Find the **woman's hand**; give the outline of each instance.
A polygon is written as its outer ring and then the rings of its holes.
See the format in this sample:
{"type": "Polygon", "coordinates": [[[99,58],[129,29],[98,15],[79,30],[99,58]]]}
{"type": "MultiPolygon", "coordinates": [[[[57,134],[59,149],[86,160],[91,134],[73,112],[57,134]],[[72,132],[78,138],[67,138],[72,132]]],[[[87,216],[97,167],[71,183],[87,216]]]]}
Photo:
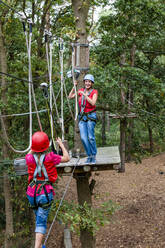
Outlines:
{"type": "Polygon", "coordinates": [[[78,81],[74,81],[74,85],[77,86],[78,85],[78,81]]]}
{"type": "Polygon", "coordinates": [[[85,93],[85,92],[80,90],[79,93],[80,93],[86,97],[87,97],[87,93],[85,93]]]}

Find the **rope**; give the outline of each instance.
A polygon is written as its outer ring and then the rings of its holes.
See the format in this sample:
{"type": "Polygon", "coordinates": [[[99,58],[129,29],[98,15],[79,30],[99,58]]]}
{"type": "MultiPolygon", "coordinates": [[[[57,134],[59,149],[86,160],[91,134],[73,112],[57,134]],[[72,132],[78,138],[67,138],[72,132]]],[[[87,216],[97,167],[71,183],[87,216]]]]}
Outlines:
{"type": "Polygon", "coordinates": [[[77,91],[75,83],[74,70],[75,56],[75,48],[73,44],[72,45],[72,76],[74,88],[75,94],[75,120],[77,120],[78,112],[78,102],[77,91]]]}
{"type": "MultiPolygon", "coordinates": [[[[19,116],[23,116],[31,114],[28,112],[25,113],[14,114],[4,115],[0,115],[0,118],[12,117],[19,116]]],[[[42,109],[44,110],[39,110],[38,113],[47,112],[47,109],[42,109]]],[[[36,114],[36,110],[35,112],[31,112],[32,114],[36,114]]]]}
{"type": "Polygon", "coordinates": [[[41,121],[39,116],[39,112],[37,106],[35,94],[33,84],[32,85],[32,92],[34,104],[36,112],[38,122],[40,130],[41,131],[43,131],[41,121]]]}
{"type": "Polygon", "coordinates": [[[65,81],[64,82],[64,86],[65,94],[67,101],[69,109],[70,112],[73,120],[74,120],[74,118],[71,106],[69,100],[67,91],[65,81]]]}
{"type": "Polygon", "coordinates": [[[52,103],[53,88],[52,81],[52,48],[53,48],[51,36],[52,36],[51,33],[46,30],[45,31],[45,37],[46,51],[46,55],[48,71],[49,79],[49,91],[50,95],[49,102],[49,107],[47,102],[47,107],[49,111],[48,110],[50,125],[51,131],[51,135],[54,147],[56,148],[56,146],[54,138],[54,127],[53,123],[52,108],[53,110],[52,103]],[[49,39],[49,46],[48,44],[48,37],[49,39]]]}
{"type": "MultiPolygon", "coordinates": [[[[31,80],[28,80],[32,82],[32,78],[31,63],[31,46],[32,30],[32,22],[33,21],[29,20],[29,26],[30,30],[29,37],[29,42],[28,40],[28,36],[26,31],[24,28],[24,32],[26,40],[27,49],[28,53],[29,69],[29,79],[31,80]]],[[[38,112],[36,101],[34,90],[33,83],[30,87],[31,92],[32,92],[34,103],[35,108],[38,122],[40,129],[40,131],[43,131],[40,119],[38,112]]],[[[32,136],[32,130],[31,131],[31,138],[32,136]]],[[[30,115],[32,119],[32,115],[30,113],[30,115]]],[[[32,127],[30,128],[32,129],[32,127]]]]}
{"type": "Polygon", "coordinates": [[[59,50],[60,66],[61,82],[61,120],[60,124],[61,122],[62,137],[62,141],[64,141],[64,99],[63,95],[64,83],[64,79],[63,64],[63,52],[64,54],[63,45],[63,39],[60,38],[59,43],[59,50]]]}
{"type": "Polygon", "coordinates": [[[59,211],[61,206],[66,194],[70,184],[75,170],[77,166],[80,159],[80,156],[78,156],[78,157],[72,172],[70,176],[67,184],[65,188],[65,190],[59,204],[58,208],[56,212],[53,220],[48,232],[44,242],[43,248],[45,247],[47,241],[53,226],[59,211]]]}
{"type": "MultiPolygon", "coordinates": [[[[154,113],[147,111],[143,109],[139,109],[140,111],[150,115],[152,115],[156,117],[160,117],[160,115],[158,115],[154,113]]],[[[130,102],[125,96],[123,96],[127,103],[131,105],[136,108],[134,103],[130,102]]],[[[118,85],[120,78],[120,74],[118,77],[118,83],[117,84],[118,88],[123,88],[118,85]]],[[[161,118],[164,119],[165,117],[163,118],[163,116],[161,116],[161,118]]]]}
{"type": "MultiPolygon", "coordinates": [[[[61,124],[60,120],[60,118],[57,106],[57,99],[61,89],[60,89],[56,97],[55,98],[54,90],[52,93],[53,98],[54,102],[54,104],[53,104],[55,107],[56,112],[57,116],[58,119],[61,124]]],[[[61,127],[61,126],[60,124],[60,129],[61,127]]]]}

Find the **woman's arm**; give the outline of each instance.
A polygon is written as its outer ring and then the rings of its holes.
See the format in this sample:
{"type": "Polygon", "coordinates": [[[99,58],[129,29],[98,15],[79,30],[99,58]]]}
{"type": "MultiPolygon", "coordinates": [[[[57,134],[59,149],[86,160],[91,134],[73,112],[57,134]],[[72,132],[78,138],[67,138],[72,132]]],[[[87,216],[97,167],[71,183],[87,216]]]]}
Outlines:
{"type": "Polygon", "coordinates": [[[69,99],[71,99],[75,97],[75,88],[73,87],[68,96],[69,99]]]}
{"type": "Polygon", "coordinates": [[[77,87],[77,83],[79,82],[75,81],[75,86],[74,85],[73,87],[69,94],[68,98],[71,99],[75,97],[75,87],[76,85],[77,87]]]}
{"type": "Polygon", "coordinates": [[[56,140],[62,150],[63,154],[63,156],[61,156],[61,161],[62,163],[67,162],[70,160],[70,156],[69,156],[68,152],[63,144],[61,139],[58,137],[57,140],[56,140]]]}

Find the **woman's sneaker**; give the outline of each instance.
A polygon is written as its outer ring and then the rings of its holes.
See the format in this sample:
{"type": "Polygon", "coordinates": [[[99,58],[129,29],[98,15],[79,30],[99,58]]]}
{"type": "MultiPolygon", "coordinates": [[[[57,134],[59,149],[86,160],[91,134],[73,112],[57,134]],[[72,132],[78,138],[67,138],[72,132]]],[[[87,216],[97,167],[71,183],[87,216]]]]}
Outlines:
{"type": "Polygon", "coordinates": [[[85,162],[85,164],[91,164],[91,157],[88,157],[85,162]]]}
{"type": "Polygon", "coordinates": [[[92,156],[91,160],[91,164],[96,164],[96,156],[92,156]]]}

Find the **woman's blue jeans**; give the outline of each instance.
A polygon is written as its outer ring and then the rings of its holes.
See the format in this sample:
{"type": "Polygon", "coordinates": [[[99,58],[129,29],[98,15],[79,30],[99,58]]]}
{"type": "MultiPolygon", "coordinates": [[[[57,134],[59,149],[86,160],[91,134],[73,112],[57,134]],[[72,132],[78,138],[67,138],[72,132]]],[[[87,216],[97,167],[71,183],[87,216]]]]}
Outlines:
{"type": "MultiPolygon", "coordinates": [[[[36,226],[35,231],[36,233],[40,233],[44,234],[46,233],[47,225],[47,221],[48,215],[50,211],[50,207],[46,209],[42,208],[43,207],[38,207],[38,209],[34,210],[36,219],[36,226]]],[[[36,196],[36,201],[37,205],[38,203],[42,204],[47,203],[47,199],[45,195],[46,194],[41,194],[43,195],[36,196]]],[[[27,195],[29,202],[33,207],[34,205],[34,197],[32,197],[28,195],[27,195]]],[[[50,201],[54,200],[53,199],[53,194],[52,192],[48,194],[49,200],[50,201]]]]}
{"type": "MultiPolygon", "coordinates": [[[[95,131],[96,121],[88,120],[86,116],[84,115],[82,120],[79,121],[79,127],[81,140],[83,144],[85,150],[88,157],[91,157],[96,156],[97,152],[96,142],[95,135],[95,131]]],[[[96,120],[97,117],[95,112],[94,112],[90,114],[89,113],[88,117],[96,120]]],[[[80,115],[79,118],[80,120],[80,115]]]]}

